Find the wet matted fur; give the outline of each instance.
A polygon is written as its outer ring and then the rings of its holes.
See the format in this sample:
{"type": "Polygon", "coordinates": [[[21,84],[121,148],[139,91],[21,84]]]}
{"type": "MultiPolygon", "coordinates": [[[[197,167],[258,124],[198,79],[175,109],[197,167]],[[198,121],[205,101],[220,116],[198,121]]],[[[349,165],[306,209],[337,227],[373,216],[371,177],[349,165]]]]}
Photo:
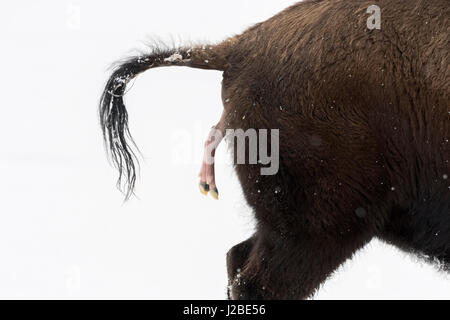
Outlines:
{"type": "Polygon", "coordinates": [[[223,91],[224,111],[227,127],[231,129],[280,129],[280,170],[276,176],[260,176],[260,165],[236,165],[236,171],[248,204],[252,207],[257,221],[257,230],[252,238],[230,250],[228,260],[231,299],[301,299],[310,297],[335,269],[375,237],[409,251],[441,263],[442,268],[448,270],[450,262],[450,189],[449,171],[450,105],[450,0],[374,0],[368,1],[326,0],[301,2],[238,35],[217,45],[157,51],[130,59],[117,67],[107,85],[100,104],[100,115],[107,145],[118,168],[128,196],[132,194],[135,181],[135,162],[123,98],[128,81],[149,68],[175,65],[223,71],[223,91]],[[367,25],[367,7],[376,4],[382,9],[382,30],[368,30],[367,25]]]}

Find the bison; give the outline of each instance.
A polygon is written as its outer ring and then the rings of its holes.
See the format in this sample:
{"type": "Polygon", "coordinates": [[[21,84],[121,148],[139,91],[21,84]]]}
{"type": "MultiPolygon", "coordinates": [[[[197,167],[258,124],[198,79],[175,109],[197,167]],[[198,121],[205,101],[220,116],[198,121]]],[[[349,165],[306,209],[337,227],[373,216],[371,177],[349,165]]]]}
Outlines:
{"type": "MultiPolygon", "coordinates": [[[[123,98],[130,80],[148,69],[169,66],[180,66],[223,71],[223,113],[205,145],[205,157],[200,176],[200,190],[217,198],[219,194],[214,177],[214,152],[227,130],[279,130],[279,140],[262,141],[257,135],[257,147],[278,153],[279,164],[275,174],[263,175],[260,170],[265,166],[257,153],[257,163],[235,163],[235,169],[247,202],[253,210],[257,223],[256,231],[251,238],[231,249],[228,254],[229,299],[304,299],[310,297],[334,270],[375,237],[440,265],[445,271],[450,269],[450,183],[449,179],[450,97],[450,2],[446,0],[308,0],[294,5],[271,18],[219,43],[162,49],[154,48],[151,52],[122,61],[114,70],[101,98],[100,117],[107,148],[120,173],[119,182],[128,197],[132,196],[136,178],[136,153],[128,127],[128,118],[123,98]]],[[[252,156],[249,148],[244,152],[247,160],[252,156]]],[[[236,159],[239,148],[233,148],[236,159]]]]}

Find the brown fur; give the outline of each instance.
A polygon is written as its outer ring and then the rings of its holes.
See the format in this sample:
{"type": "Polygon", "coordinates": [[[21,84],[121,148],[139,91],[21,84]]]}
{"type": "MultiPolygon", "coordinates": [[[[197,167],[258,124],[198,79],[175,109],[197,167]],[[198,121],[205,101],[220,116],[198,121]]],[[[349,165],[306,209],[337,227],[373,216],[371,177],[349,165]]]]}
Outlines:
{"type": "Polygon", "coordinates": [[[225,127],[233,129],[280,129],[280,172],[274,176],[260,176],[260,165],[237,165],[236,170],[247,201],[254,211],[257,222],[257,231],[251,239],[232,249],[228,255],[230,297],[238,299],[302,299],[311,296],[333,271],[376,236],[401,248],[442,262],[445,269],[450,262],[450,181],[444,178],[449,175],[450,99],[450,0],[372,0],[368,1],[330,0],[298,3],[265,22],[256,25],[242,34],[213,47],[194,49],[191,59],[178,65],[224,70],[223,91],[225,127]],[[382,29],[370,31],[367,27],[367,8],[374,3],[382,9],[382,29]]]}

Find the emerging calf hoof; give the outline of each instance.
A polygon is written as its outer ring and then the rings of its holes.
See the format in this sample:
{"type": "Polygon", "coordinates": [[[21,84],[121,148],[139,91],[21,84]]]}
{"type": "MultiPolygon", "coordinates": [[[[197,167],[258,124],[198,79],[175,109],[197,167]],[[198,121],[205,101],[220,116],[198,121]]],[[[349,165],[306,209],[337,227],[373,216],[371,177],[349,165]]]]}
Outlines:
{"type": "Polygon", "coordinates": [[[200,181],[199,188],[201,193],[206,196],[206,194],[207,196],[210,190],[209,189],[209,185],[207,183],[201,182],[200,181]]]}
{"type": "Polygon", "coordinates": [[[206,196],[209,193],[213,199],[214,198],[215,200],[219,200],[219,192],[217,188],[216,187],[212,188],[211,188],[209,184],[204,182],[200,182],[199,187],[201,193],[206,196]]]}
{"type": "Polygon", "coordinates": [[[210,194],[215,200],[219,200],[219,193],[217,188],[213,188],[215,189],[210,190],[210,194]]]}
{"type": "Polygon", "coordinates": [[[215,174],[215,169],[214,165],[215,161],[215,153],[218,146],[223,139],[222,133],[215,126],[211,130],[207,140],[205,144],[204,155],[200,173],[199,175],[200,179],[200,192],[205,196],[209,193],[214,199],[219,200],[219,193],[216,185],[215,174]]]}

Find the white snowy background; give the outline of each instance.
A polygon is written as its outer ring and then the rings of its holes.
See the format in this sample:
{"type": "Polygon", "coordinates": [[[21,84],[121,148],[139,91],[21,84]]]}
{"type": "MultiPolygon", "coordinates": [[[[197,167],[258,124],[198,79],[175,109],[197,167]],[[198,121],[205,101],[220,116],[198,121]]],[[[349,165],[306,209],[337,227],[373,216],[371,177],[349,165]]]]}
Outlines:
{"type": "MultiPolygon", "coordinates": [[[[209,127],[218,120],[222,109],[220,95],[221,73],[177,67],[153,70],[139,77],[126,100],[130,113],[132,131],[146,158],[138,185],[138,197],[123,205],[123,197],[115,188],[116,171],[107,164],[97,117],[97,103],[108,75],[107,66],[130,53],[133,48],[143,48],[143,42],[156,36],[177,42],[202,41],[219,41],[271,16],[296,1],[278,0],[108,1],[28,1],[2,2],[0,16],[1,56],[0,195],[0,298],[45,298],[206,299],[224,299],[227,282],[225,260],[227,249],[251,236],[254,225],[251,210],[247,207],[223,146],[219,150],[217,177],[221,195],[220,202],[199,195],[197,176],[202,153],[201,149],[209,127]]],[[[381,299],[450,298],[450,281],[449,277],[395,249],[375,241],[336,273],[314,299],[381,299]]]]}

